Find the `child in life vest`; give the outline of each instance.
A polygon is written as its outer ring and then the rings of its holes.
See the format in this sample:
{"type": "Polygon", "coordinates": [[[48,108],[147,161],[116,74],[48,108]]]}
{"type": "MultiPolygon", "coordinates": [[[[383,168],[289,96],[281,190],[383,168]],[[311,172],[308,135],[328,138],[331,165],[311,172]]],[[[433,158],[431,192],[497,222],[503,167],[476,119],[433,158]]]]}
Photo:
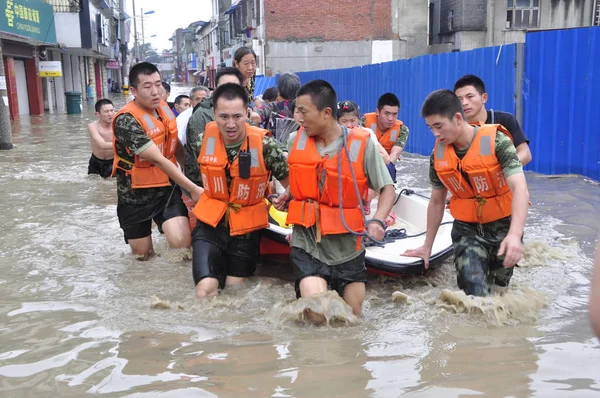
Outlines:
{"type": "MultiPolygon", "coordinates": [[[[356,103],[347,100],[338,103],[338,107],[336,115],[339,124],[346,127],[350,130],[354,128],[359,127],[360,123],[359,107],[356,103]]],[[[360,127],[370,132],[371,140],[376,147],[388,169],[393,180],[395,181],[396,175],[395,165],[390,160],[389,155],[379,142],[374,132],[370,128],[360,127]]],[[[370,202],[379,195],[373,190],[369,189],[369,193],[368,200],[362,202],[366,214],[370,214],[370,202]]],[[[396,215],[392,210],[385,221],[387,226],[390,226],[394,224],[396,219],[396,215]]]]}

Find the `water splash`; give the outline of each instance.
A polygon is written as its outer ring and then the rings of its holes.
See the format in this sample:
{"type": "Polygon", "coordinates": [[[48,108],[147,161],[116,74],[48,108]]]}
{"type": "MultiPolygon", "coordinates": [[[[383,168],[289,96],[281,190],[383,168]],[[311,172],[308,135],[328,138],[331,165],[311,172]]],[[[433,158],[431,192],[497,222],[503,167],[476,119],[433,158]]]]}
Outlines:
{"type": "Polygon", "coordinates": [[[532,289],[524,287],[510,287],[512,288],[497,289],[492,296],[484,297],[477,297],[465,295],[464,291],[459,291],[447,289],[442,290],[438,299],[432,303],[439,307],[455,313],[478,314],[484,315],[487,320],[499,326],[516,321],[527,322],[535,319],[540,310],[544,308],[549,304],[549,300],[542,294],[532,289]]]}
{"type": "Polygon", "coordinates": [[[290,299],[277,303],[267,314],[267,319],[271,324],[279,325],[289,323],[307,323],[307,310],[324,315],[327,325],[334,326],[351,326],[359,324],[361,322],[360,318],[355,315],[350,307],[335,291],[328,291],[321,294],[309,297],[302,297],[296,300],[290,299]]]}
{"type": "Polygon", "coordinates": [[[560,247],[552,246],[544,242],[535,240],[535,241],[527,242],[524,246],[524,252],[522,260],[519,262],[519,266],[522,267],[545,266],[559,261],[561,262],[573,257],[575,255],[560,247]]]}

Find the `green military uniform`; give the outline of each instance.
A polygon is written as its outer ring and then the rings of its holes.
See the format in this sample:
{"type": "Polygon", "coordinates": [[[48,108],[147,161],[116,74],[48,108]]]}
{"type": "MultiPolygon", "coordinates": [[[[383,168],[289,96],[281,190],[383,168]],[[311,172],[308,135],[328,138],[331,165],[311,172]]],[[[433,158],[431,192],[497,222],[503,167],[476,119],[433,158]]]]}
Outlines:
{"type": "MultiPolygon", "coordinates": [[[[273,177],[279,181],[286,179],[289,175],[289,172],[287,160],[280,146],[274,138],[265,136],[263,140],[263,158],[265,163],[265,167],[270,171],[273,177]]],[[[243,140],[238,143],[230,145],[225,145],[225,149],[230,163],[234,161],[237,156],[243,142],[243,140]]],[[[228,187],[231,187],[231,175],[228,167],[225,172],[228,187]]],[[[198,151],[201,151],[203,140],[203,134],[198,135],[198,151]]],[[[228,230],[229,226],[225,216],[221,221],[220,225],[228,230]]],[[[199,178],[198,186],[202,186],[202,179],[199,178]]],[[[199,166],[197,162],[196,163],[199,171],[199,166]]]]}
{"type": "MultiPolygon", "coordinates": [[[[197,160],[200,152],[201,136],[203,134],[208,123],[214,121],[214,113],[212,101],[212,97],[207,97],[196,106],[188,123],[186,134],[186,144],[184,148],[185,155],[184,166],[184,172],[187,178],[198,185],[201,185],[200,169],[197,160]]],[[[250,125],[254,125],[250,120],[246,120],[250,125]]]]}
{"type": "MultiPolygon", "coordinates": [[[[508,286],[513,273],[513,268],[503,268],[503,258],[497,255],[501,242],[506,236],[510,227],[511,216],[496,221],[480,225],[476,223],[469,223],[455,220],[452,232],[452,237],[454,252],[454,262],[457,272],[457,285],[468,294],[479,296],[487,296],[490,292],[491,285],[508,286]]],[[[510,138],[498,131],[495,143],[495,152],[501,166],[505,178],[523,172],[522,166],[518,158],[516,150],[510,138]]],[[[433,189],[445,189],[434,168],[434,155],[432,154],[430,160],[429,179],[433,189]]],[[[469,148],[462,150],[455,148],[456,154],[460,160],[465,156],[469,148]]]]}
{"type": "MultiPolygon", "coordinates": [[[[131,176],[126,174],[123,170],[117,169],[116,173],[118,200],[117,213],[120,225],[123,230],[126,244],[131,239],[139,239],[151,235],[152,221],[156,223],[160,232],[162,233],[162,224],[172,218],[177,217],[188,217],[188,211],[181,197],[181,190],[176,186],[170,186],[151,188],[132,188],[131,176]]],[[[119,167],[129,171],[132,167],[135,155],[139,155],[154,144],[131,114],[126,113],[118,116],[115,120],[116,155],[120,158],[119,167]]]]}
{"type": "MultiPolygon", "coordinates": [[[[138,122],[131,114],[125,113],[116,118],[115,123],[116,153],[119,158],[124,159],[124,161],[119,161],[119,166],[126,170],[130,170],[134,161],[134,155],[138,155],[153,145],[153,141],[147,136],[138,122]]],[[[118,170],[116,174],[117,184],[118,202],[124,204],[143,205],[154,202],[160,201],[165,195],[169,195],[171,191],[171,187],[146,188],[134,189],[131,185],[131,176],[118,170]]]]}
{"type": "Polygon", "coordinates": [[[199,166],[197,161],[201,140],[201,136],[205,130],[206,124],[214,120],[214,115],[212,103],[212,97],[206,97],[196,107],[188,123],[186,134],[186,144],[184,148],[185,153],[184,170],[186,177],[199,186],[201,182],[199,166]]]}
{"type": "MultiPolygon", "coordinates": [[[[192,236],[193,257],[192,266],[194,281],[196,285],[203,279],[209,277],[218,279],[221,289],[225,286],[226,276],[245,278],[253,274],[256,268],[256,262],[259,252],[260,238],[261,234],[260,230],[239,236],[230,236],[227,211],[215,229],[201,221],[197,223],[192,236]]],[[[266,169],[278,180],[285,180],[289,174],[287,160],[278,143],[272,138],[265,136],[263,140],[263,157],[266,169]]],[[[237,144],[225,145],[228,161],[233,164],[244,141],[242,138],[237,144]]],[[[199,134],[198,139],[198,151],[201,152],[203,141],[203,134],[199,134]]],[[[228,188],[232,180],[229,168],[225,170],[228,188]]]]}
{"type": "MultiPolygon", "coordinates": [[[[289,176],[289,172],[287,160],[282,150],[276,140],[271,137],[265,136],[263,139],[263,155],[265,166],[271,173],[273,177],[279,181],[285,179],[289,176]]],[[[238,143],[224,146],[228,157],[228,162],[233,163],[244,141],[243,139],[238,143]]],[[[198,152],[200,152],[202,147],[204,133],[198,136],[198,152]]],[[[229,167],[226,170],[227,183],[229,187],[231,183],[231,177],[229,167]]],[[[202,186],[202,181],[201,177],[198,185],[202,186]]],[[[197,160],[195,164],[199,167],[197,160]]]]}
{"type": "MultiPolygon", "coordinates": [[[[406,144],[409,134],[409,128],[404,124],[402,124],[399,135],[395,142],[395,146],[397,146],[403,149],[405,148],[406,144]]],[[[370,128],[370,126],[367,126],[365,117],[363,116],[361,119],[361,126],[363,127],[370,128]]]]}

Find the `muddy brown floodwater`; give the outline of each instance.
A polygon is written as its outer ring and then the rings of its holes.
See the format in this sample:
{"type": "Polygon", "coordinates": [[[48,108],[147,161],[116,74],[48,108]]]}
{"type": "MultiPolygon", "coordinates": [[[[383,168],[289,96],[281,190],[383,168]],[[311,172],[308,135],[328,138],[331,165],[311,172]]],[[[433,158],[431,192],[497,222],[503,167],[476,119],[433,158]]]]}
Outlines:
{"type": "MultiPolygon", "coordinates": [[[[90,149],[85,125],[95,117],[87,105],[82,115],[27,116],[13,123],[15,150],[0,152],[0,375],[0,397],[103,395],[107,397],[206,397],[210,396],[239,397],[375,396],[448,397],[479,395],[494,397],[600,397],[599,347],[587,323],[587,302],[593,250],[600,223],[600,188],[596,182],[577,176],[543,176],[527,172],[532,203],[525,235],[526,253],[509,289],[485,299],[470,299],[457,290],[454,270],[449,259],[438,271],[402,280],[370,277],[362,319],[355,318],[334,294],[296,303],[289,262],[279,259],[265,259],[257,275],[243,288],[227,289],[214,299],[195,300],[189,250],[168,250],[164,237],[153,234],[158,255],[148,263],[134,260],[123,240],[116,214],[116,182],[86,175],[90,149]],[[321,308],[329,314],[330,326],[311,327],[296,321],[305,307],[321,308]]],[[[406,154],[399,165],[399,184],[427,194],[427,157],[406,154]]]]}

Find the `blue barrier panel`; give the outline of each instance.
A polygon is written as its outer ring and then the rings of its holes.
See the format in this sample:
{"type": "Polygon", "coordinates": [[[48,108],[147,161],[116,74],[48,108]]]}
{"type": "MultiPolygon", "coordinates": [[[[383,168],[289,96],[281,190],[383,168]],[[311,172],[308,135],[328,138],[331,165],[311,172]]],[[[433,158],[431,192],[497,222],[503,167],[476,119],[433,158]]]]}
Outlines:
{"type": "Polygon", "coordinates": [[[525,76],[523,86],[524,130],[531,140],[531,150],[533,155],[532,170],[543,173],[576,173],[600,180],[600,136],[597,129],[600,124],[600,109],[598,97],[600,90],[600,27],[528,33],[526,39],[525,76]]]}
{"type": "MultiPolygon", "coordinates": [[[[435,141],[420,115],[420,108],[427,95],[434,90],[442,88],[452,89],[456,80],[466,74],[476,74],[485,81],[489,95],[488,108],[515,113],[515,78],[516,44],[499,47],[482,48],[470,51],[423,56],[407,60],[402,60],[350,68],[301,72],[297,73],[303,83],[320,78],[331,83],[336,90],[339,100],[352,100],[360,106],[362,113],[375,111],[379,96],[386,92],[394,92],[399,98],[401,103],[400,118],[411,129],[406,151],[426,155],[430,154],[435,141]]],[[[276,85],[272,78],[257,78],[257,86],[267,88],[266,84],[276,85]]]]}

